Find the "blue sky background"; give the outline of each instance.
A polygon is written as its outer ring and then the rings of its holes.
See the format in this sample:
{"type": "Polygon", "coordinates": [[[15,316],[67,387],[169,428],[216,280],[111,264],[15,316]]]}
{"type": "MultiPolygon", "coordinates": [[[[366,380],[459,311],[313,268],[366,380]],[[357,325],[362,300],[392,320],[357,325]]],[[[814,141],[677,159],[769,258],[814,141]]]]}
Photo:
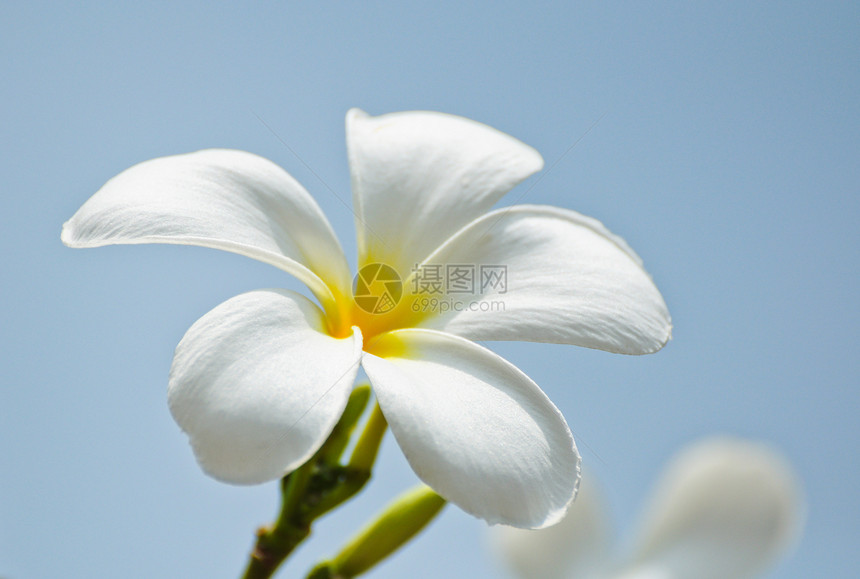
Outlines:
{"type": "MultiPolygon", "coordinates": [[[[566,415],[589,467],[603,483],[622,541],[663,462],[687,441],[721,432],[769,441],[787,455],[803,478],[809,509],[805,533],[795,554],[776,569],[774,577],[854,577],[860,562],[858,332],[858,220],[860,216],[860,4],[848,2],[597,3],[561,2],[394,3],[260,2],[49,3],[33,1],[0,3],[0,185],[3,191],[0,335],[0,575],[11,579],[67,577],[237,577],[257,526],[272,520],[277,504],[277,486],[230,487],[204,477],[167,409],[165,391],[173,348],[197,317],[237,293],[264,287],[300,287],[282,272],[245,258],[200,248],[145,246],[72,251],[59,243],[60,226],[104,181],[138,161],[209,147],[245,148],[282,164],[318,198],[354,264],[355,243],[350,198],[343,129],[345,111],[357,105],[372,114],[429,108],[470,117],[506,131],[541,151],[549,168],[502,200],[559,205],[599,218],[638,251],[667,299],[675,324],[675,339],[656,356],[626,357],[572,347],[516,343],[491,345],[536,380],[566,415]]],[[[424,536],[370,576],[379,578],[502,577],[504,571],[487,551],[485,525],[450,506],[424,536]]],[[[327,519],[280,576],[293,578],[330,553],[389,498],[416,481],[391,436],[385,440],[375,479],[359,499],[327,519]]]]}

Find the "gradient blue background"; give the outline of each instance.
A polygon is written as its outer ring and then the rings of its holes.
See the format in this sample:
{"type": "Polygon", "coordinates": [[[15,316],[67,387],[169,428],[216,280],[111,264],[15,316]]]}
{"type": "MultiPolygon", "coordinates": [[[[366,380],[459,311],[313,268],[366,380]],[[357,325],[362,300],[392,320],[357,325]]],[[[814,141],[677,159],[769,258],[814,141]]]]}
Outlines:
{"type": "MultiPolygon", "coordinates": [[[[511,343],[491,345],[536,380],[565,413],[588,465],[601,479],[623,541],[664,461],[685,442],[716,432],[770,441],[787,455],[804,479],[809,511],[805,534],[796,552],[776,569],[774,577],[855,577],[860,563],[858,485],[858,220],[860,216],[860,4],[848,2],[611,3],[523,2],[352,3],[262,2],[47,3],[6,1],[0,5],[0,182],[2,189],[2,305],[0,309],[0,575],[10,579],[68,577],[235,577],[244,564],[255,527],[271,520],[277,506],[276,484],[244,488],[219,484],[202,475],[164,400],[173,347],[194,320],[230,296],[261,287],[300,287],[281,271],[238,256],[197,248],[146,246],[72,251],[59,243],[60,226],[107,179],[138,161],[215,146],[250,150],[282,164],[318,198],[354,264],[355,248],[343,130],[346,109],[357,105],[372,114],[429,108],[470,117],[506,131],[541,151],[549,168],[503,200],[559,205],[598,217],[643,255],[673,314],[676,338],[656,356],[626,357],[572,347],[511,343]]],[[[380,578],[499,577],[505,572],[487,551],[485,525],[450,506],[427,533],[371,576],[380,578]]],[[[316,534],[279,576],[296,577],[333,550],[391,496],[416,482],[391,436],[385,440],[376,478],[359,500],[319,523],[316,534]]]]}

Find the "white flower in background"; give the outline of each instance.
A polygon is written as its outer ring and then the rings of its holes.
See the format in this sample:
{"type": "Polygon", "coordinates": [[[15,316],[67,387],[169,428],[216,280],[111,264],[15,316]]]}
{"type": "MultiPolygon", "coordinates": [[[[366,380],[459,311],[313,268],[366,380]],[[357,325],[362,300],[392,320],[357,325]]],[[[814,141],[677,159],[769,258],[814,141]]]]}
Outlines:
{"type": "Polygon", "coordinates": [[[558,525],[537,531],[527,531],[505,527],[493,529],[494,546],[516,576],[525,579],[736,579],[755,577],[768,570],[794,543],[801,529],[804,511],[799,481],[786,461],[764,445],[739,440],[718,438],[693,444],[681,452],[666,469],[652,497],[630,556],[623,559],[611,550],[609,524],[597,489],[589,476],[584,476],[580,491],[567,516],[558,525]]]}
{"type": "Polygon", "coordinates": [[[408,288],[417,264],[504,264],[508,273],[507,288],[473,292],[467,297],[476,307],[445,311],[415,308],[425,291],[373,315],[353,299],[352,277],[340,245],[323,213],[308,192],[278,165],[252,154],[233,150],[207,150],[140,163],[110,180],[63,226],[62,241],[73,248],[119,244],[162,243],[197,245],[234,252],[274,265],[305,282],[318,303],[292,291],[272,289],[249,292],[224,302],[195,322],[177,347],[169,379],[168,399],[172,415],[187,434],[202,469],[221,481],[249,485],[279,478],[307,461],[326,439],[344,409],[360,365],[364,368],[395,438],[418,476],[445,498],[484,520],[537,528],[559,521],[575,494],[580,459],[563,416],[538,387],[516,367],[471,340],[518,340],[565,343],[629,354],[658,351],[670,337],[671,324],[665,303],[635,253],[596,221],[568,210],[542,206],[516,206],[487,212],[508,190],[544,166],[539,153],[515,139],[475,121],[434,112],[406,112],[373,117],[354,109],[347,115],[347,145],[357,229],[359,271],[396,271],[408,288]],[[503,297],[503,308],[483,307],[503,297]]]}

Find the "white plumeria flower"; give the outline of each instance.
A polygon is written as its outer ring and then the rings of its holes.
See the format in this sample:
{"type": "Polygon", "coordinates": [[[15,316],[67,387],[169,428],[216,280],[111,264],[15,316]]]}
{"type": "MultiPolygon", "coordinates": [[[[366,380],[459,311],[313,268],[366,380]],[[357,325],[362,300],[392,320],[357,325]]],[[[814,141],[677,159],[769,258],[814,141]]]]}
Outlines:
{"type": "Polygon", "coordinates": [[[505,264],[509,273],[504,295],[477,292],[468,297],[477,305],[457,311],[413,311],[418,295],[383,314],[367,313],[353,300],[352,277],[340,245],[323,213],[308,192],[279,166],[250,153],[231,150],[207,150],[143,162],[110,179],[63,227],[62,241],[73,248],[116,244],[165,243],[196,245],[232,251],[273,265],[303,280],[319,303],[291,291],[272,289],[249,292],[224,302],[197,321],[178,344],[170,373],[168,397],[173,418],[188,435],[197,459],[207,474],[229,483],[254,484],[279,478],[306,462],[326,439],[344,409],[360,365],[364,368],[395,438],[418,476],[447,500],[488,521],[535,529],[559,521],[574,496],[579,476],[579,455],[562,415],[535,383],[510,363],[471,340],[520,340],[565,343],[629,354],[658,351],[670,337],[671,323],[664,301],[636,255],[597,221],[561,208],[523,205],[487,212],[508,190],[544,166],[539,153],[515,139],[475,121],[435,112],[403,112],[374,117],[354,109],[347,114],[347,144],[356,219],[359,269],[380,262],[403,274],[422,264],[505,264]],[[505,308],[482,307],[502,296],[505,308]]]}
{"type": "Polygon", "coordinates": [[[699,442],[682,451],[667,468],[653,494],[631,556],[622,560],[610,549],[609,526],[599,493],[590,477],[584,477],[580,491],[566,517],[555,526],[537,531],[528,531],[506,527],[494,529],[494,546],[519,578],[526,579],[743,579],[759,576],[783,555],[798,537],[804,514],[800,485],[792,469],[782,457],[764,445],[735,439],[716,438],[699,442]]]}

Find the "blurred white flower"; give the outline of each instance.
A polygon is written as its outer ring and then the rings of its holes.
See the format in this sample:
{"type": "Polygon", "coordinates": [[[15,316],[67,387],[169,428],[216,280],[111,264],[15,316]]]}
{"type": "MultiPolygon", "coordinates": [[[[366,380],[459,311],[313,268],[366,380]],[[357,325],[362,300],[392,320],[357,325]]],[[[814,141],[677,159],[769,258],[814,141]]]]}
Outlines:
{"type": "Polygon", "coordinates": [[[357,231],[359,273],[354,290],[347,260],[327,220],[309,193],[278,165],[252,154],[233,150],[209,150],[143,162],[110,179],[64,226],[61,239],[71,247],[150,243],[198,245],[234,252],[274,265],[304,281],[319,303],[287,290],[255,290],[222,303],[193,324],[177,347],[170,375],[168,397],[173,416],[187,434],[202,469],[219,480],[249,485],[276,479],[305,463],[320,447],[342,414],[360,365],[364,368],[395,438],[418,476],[446,499],[478,517],[523,527],[542,527],[562,518],[579,484],[579,456],[563,416],[534,382],[511,364],[471,340],[518,340],[565,343],[629,354],[656,352],[669,340],[671,324],[664,301],[636,255],[597,221],[561,208],[522,205],[487,212],[511,188],[544,166],[539,153],[514,138],[472,120],[433,112],[403,112],[375,117],[354,109],[347,115],[347,145],[357,231]],[[403,287],[411,288],[423,266],[435,274],[452,264],[466,268],[505,267],[506,283],[474,287],[457,278],[470,307],[433,307],[432,285],[418,283],[410,299],[402,299],[403,287]],[[485,307],[502,298],[504,307],[485,307]]]}
{"type": "Polygon", "coordinates": [[[625,558],[611,549],[607,517],[598,490],[589,476],[583,477],[581,489],[566,518],[553,527],[532,531],[503,527],[493,528],[493,546],[518,578],[533,579],[738,579],[755,577],[767,571],[794,543],[799,535],[805,511],[799,481],[790,466],[782,457],[763,445],[735,439],[717,438],[695,443],[678,454],[665,471],[648,505],[631,554],[625,558]]]}

